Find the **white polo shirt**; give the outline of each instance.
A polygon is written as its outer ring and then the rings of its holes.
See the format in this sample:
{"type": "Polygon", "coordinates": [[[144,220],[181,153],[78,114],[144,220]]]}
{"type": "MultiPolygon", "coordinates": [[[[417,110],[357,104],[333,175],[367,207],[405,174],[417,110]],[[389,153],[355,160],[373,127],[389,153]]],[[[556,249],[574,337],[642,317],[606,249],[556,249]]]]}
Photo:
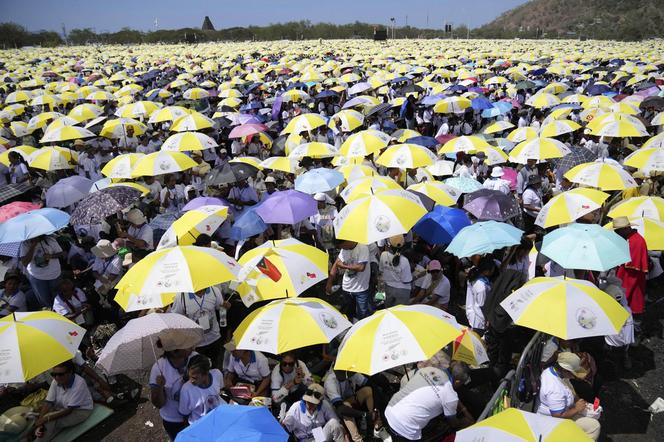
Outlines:
{"type": "Polygon", "coordinates": [[[563,381],[553,368],[554,367],[550,367],[541,373],[539,397],[539,405],[537,413],[545,415],[551,415],[551,413],[562,413],[574,404],[574,395],[571,389],[563,383],[563,381]]]}
{"type": "Polygon", "coordinates": [[[214,286],[207,289],[201,297],[193,293],[181,293],[177,295],[171,308],[171,312],[184,315],[196,322],[203,328],[203,337],[198,347],[206,346],[218,340],[221,336],[219,324],[216,313],[223,304],[223,297],[220,289],[214,286]]]}
{"type": "Polygon", "coordinates": [[[188,422],[191,424],[204,416],[218,406],[227,403],[220,397],[220,391],[224,384],[222,372],[216,368],[209,371],[210,383],[207,387],[201,387],[193,384],[189,381],[183,385],[180,391],[180,397],[178,409],[179,413],[183,416],[188,416],[188,422]]]}
{"type": "Polygon", "coordinates": [[[261,353],[257,351],[251,351],[248,365],[245,365],[242,360],[231,355],[228,364],[228,373],[234,373],[238,378],[253,382],[257,382],[270,375],[270,371],[267,358],[261,353]]]}
{"type": "MultiPolygon", "coordinates": [[[[293,391],[294,391],[299,387],[295,385],[289,390],[285,388],[285,384],[293,381],[295,377],[297,367],[294,367],[292,371],[289,373],[282,371],[280,363],[273,368],[271,376],[271,380],[272,400],[275,402],[280,402],[293,391]]],[[[297,366],[302,370],[303,374],[302,385],[308,385],[313,383],[310,371],[304,362],[297,360],[297,366]]]]}
{"type": "MultiPolygon", "coordinates": [[[[179,369],[173,366],[166,357],[161,357],[152,366],[149,378],[149,383],[150,387],[159,388],[157,381],[157,376],[162,375],[165,381],[164,389],[166,402],[159,410],[159,414],[164,421],[171,422],[183,422],[184,416],[179,413],[178,409],[179,405],[180,391],[184,383],[183,376],[186,366],[179,369]]],[[[189,357],[189,360],[198,353],[192,352],[189,357]]]]}
{"type": "Polygon", "coordinates": [[[409,262],[407,258],[403,256],[399,256],[399,261],[397,265],[393,267],[392,262],[394,256],[391,252],[383,251],[380,256],[379,267],[384,284],[397,289],[410,289],[412,282],[412,275],[409,262]]]}
{"type": "Polygon", "coordinates": [[[308,440],[312,439],[312,435],[313,429],[318,427],[323,428],[327,422],[333,419],[338,419],[337,415],[332,407],[327,401],[323,400],[317,407],[313,414],[308,413],[305,401],[301,400],[294,403],[289,409],[283,420],[282,424],[288,431],[293,433],[298,440],[308,440]]]}
{"type": "Polygon", "coordinates": [[[387,407],[385,413],[390,428],[403,437],[412,440],[420,439],[422,429],[428,424],[430,420],[442,414],[446,417],[455,417],[457,412],[458,397],[447,374],[438,368],[427,367],[417,371],[403,388],[394,394],[387,407]]]}
{"type": "Polygon", "coordinates": [[[45,401],[54,404],[55,409],[62,409],[69,408],[87,410],[93,410],[93,402],[91,394],[84,379],[75,373],[71,384],[63,387],[59,385],[56,381],[52,381],[48,392],[45,401]]]}

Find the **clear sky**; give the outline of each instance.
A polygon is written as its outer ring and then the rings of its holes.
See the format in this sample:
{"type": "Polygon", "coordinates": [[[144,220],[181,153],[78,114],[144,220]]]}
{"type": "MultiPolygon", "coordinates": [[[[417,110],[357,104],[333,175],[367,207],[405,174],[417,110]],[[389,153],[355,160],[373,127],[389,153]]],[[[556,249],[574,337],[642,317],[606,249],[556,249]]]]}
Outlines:
{"type": "Polygon", "coordinates": [[[259,25],[305,19],[315,22],[347,23],[357,21],[386,24],[392,16],[399,27],[405,24],[420,27],[441,28],[446,21],[455,24],[464,24],[474,27],[486,23],[505,11],[527,0],[206,0],[0,0],[0,22],[9,21],[18,23],[33,31],[44,29],[60,31],[63,23],[69,31],[74,28],[94,28],[96,32],[113,32],[125,26],[145,31],[153,29],[156,18],[160,29],[172,29],[184,27],[201,27],[205,15],[209,15],[216,29],[236,26],[259,25]]]}

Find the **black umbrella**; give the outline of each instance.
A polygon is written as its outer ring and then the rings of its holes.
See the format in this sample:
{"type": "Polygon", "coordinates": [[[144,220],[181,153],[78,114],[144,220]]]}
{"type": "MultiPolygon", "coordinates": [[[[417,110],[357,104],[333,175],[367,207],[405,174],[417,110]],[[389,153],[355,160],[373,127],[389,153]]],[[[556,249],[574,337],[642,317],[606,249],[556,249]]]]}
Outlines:
{"type": "Polygon", "coordinates": [[[140,190],[126,186],[117,186],[113,187],[108,187],[92,193],[79,201],[70,219],[71,225],[80,225],[99,224],[107,217],[127,208],[138,200],[142,193],[140,190]]]}
{"type": "Polygon", "coordinates": [[[257,168],[249,164],[238,162],[228,163],[220,168],[217,167],[211,170],[206,179],[207,184],[211,186],[229,184],[248,179],[250,177],[255,177],[258,172],[257,168]]]}
{"type": "Polygon", "coordinates": [[[553,163],[559,171],[563,173],[580,164],[594,161],[597,157],[592,151],[583,147],[570,147],[571,152],[562,158],[548,160],[553,163]]]}
{"type": "Polygon", "coordinates": [[[655,96],[646,97],[641,103],[639,107],[642,109],[651,108],[655,109],[656,111],[660,111],[664,110],[664,97],[655,96]]]}
{"type": "Polygon", "coordinates": [[[18,183],[5,185],[0,186],[0,203],[21,195],[26,192],[34,188],[34,186],[27,182],[22,183],[18,183]]]}

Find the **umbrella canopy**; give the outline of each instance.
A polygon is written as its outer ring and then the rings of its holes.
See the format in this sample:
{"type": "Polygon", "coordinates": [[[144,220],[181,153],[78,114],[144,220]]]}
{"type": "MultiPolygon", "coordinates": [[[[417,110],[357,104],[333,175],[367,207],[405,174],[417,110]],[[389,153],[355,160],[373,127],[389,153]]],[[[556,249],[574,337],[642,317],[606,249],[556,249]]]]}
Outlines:
{"type": "Polygon", "coordinates": [[[590,282],[576,279],[562,278],[536,277],[511,294],[500,303],[516,324],[540,331],[565,340],[599,336],[618,334],[629,315],[626,309],[610,295],[600,290],[590,282]]]}
{"type": "Polygon", "coordinates": [[[157,250],[168,247],[173,247],[177,245],[192,245],[201,234],[212,236],[214,233],[225,220],[227,216],[228,210],[228,206],[221,206],[213,205],[211,206],[202,206],[188,211],[170,226],[162,236],[157,247],[157,250]]]}
{"type": "Polygon", "coordinates": [[[452,206],[456,204],[458,199],[461,195],[461,192],[457,189],[440,181],[429,180],[420,183],[414,184],[408,187],[407,190],[417,192],[424,195],[429,198],[430,198],[437,204],[445,206],[452,206]]]}
{"type": "Polygon", "coordinates": [[[87,225],[100,223],[107,217],[125,209],[137,201],[141,195],[141,191],[131,187],[120,186],[116,187],[107,187],[95,192],[91,193],[79,202],[72,214],[71,221],[72,225],[87,225]]]}
{"type": "Polygon", "coordinates": [[[228,405],[222,404],[177,434],[176,442],[198,442],[202,441],[213,442],[230,442],[234,441],[251,442],[286,442],[289,436],[267,407],[261,407],[237,405],[228,405]]]}
{"type": "Polygon", "coordinates": [[[391,138],[390,136],[380,131],[371,129],[358,132],[351,135],[344,141],[339,150],[339,154],[348,157],[364,157],[379,151],[387,146],[391,138]]]}
{"type": "Polygon", "coordinates": [[[452,240],[463,228],[472,225],[467,215],[463,210],[451,208],[440,205],[436,205],[433,210],[422,217],[413,227],[413,231],[422,238],[429,244],[449,244],[452,240]]]}
{"type": "Polygon", "coordinates": [[[110,160],[101,170],[101,174],[109,178],[119,179],[127,179],[132,178],[132,170],[138,161],[146,155],[142,153],[130,153],[119,155],[110,160]]]}
{"type": "Polygon", "coordinates": [[[3,223],[10,219],[22,214],[28,212],[41,208],[41,205],[28,202],[20,201],[17,201],[4,205],[0,208],[0,223],[3,223]]]}
{"type": "Polygon", "coordinates": [[[354,324],[345,336],[340,346],[334,368],[336,370],[344,370],[371,375],[399,366],[428,359],[460,335],[458,324],[447,314],[438,308],[426,305],[400,305],[378,311],[354,324]]]}
{"type": "Polygon", "coordinates": [[[263,220],[266,224],[295,224],[309,217],[314,215],[318,212],[317,203],[312,196],[295,190],[287,190],[285,191],[276,191],[263,201],[260,206],[256,208],[256,212],[263,220]]]}
{"type": "MultiPolygon", "coordinates": [[[[648,250],[657,251],[664,250],[664,222],[649,218],[642,217],[629,218],[631,226],[636,229],[641,236],[645,239],[648,250]]],[[[611,230],[613,229],[613,222],[606,224],[604,227],[611,230]]]]}
{"type": "Polygon", "coordinates": [[[551,161],[560,172],[565,172],[580,164],[594,161],[598,157],[592,151],[583,147],[572,147],[569,154],[565,155],[563,158],[555,159],[551,161]]]}
{"type": "Polygon", "coordinates": [[[46,205],[50,207],[61,208],[67,207],[81,200],[89,195],[90,189],[93,185],[93,181],[87,178],[79,176],[72,176],[60,180],[46,191],[46,205]]]}
{"type": "Polygon", "coordinates": [[[455,439],[456,442],[472,442],[486,440],[493,440],[507,442],[555,442],[566,441],[591,442],[592,440],[572,419],[561,419],[536,413],[532,413],[514,408],[509,408],[501,412],[477,423],[458,432],[455,439]]]}
{"type": "Polygon", "coordinates": [[[228,204],[221,199],[213,197],[208,197],[202,196],[193,199],[186,204],[182,209],[182,211],[187,211],[199,208],[203,206],[225,206],[228,204]]]}
{"type": "Polygon", "coordinates": [[[250,313],[235,330],[233,335],[238,349],[254,350],[274,354],[280,354],[287,351],[315,345],[328,343],[352,325],[338,310],[326,302],[316,298],[290,298],[292,299],[276,300],[250,313]]]}
{"type": "Polygon", "coordinates": [[[388,147],[378,158],[375,163],[388,167],[404,169],[412,169],[433,164],[437,159],[435,155],[428,149],[422,146],[415,144],[399,144],[388,147]]]}
{"type": "Polygon", "coordinates": [[[321,168],[317,168],[308,171],[297,177],[295,181],[295,190],[308,194],[312,194],[329,191],[334,189],[345,181],[343,174],[333,169],[321,168]]]}
{"type": "Polygon", "coordinates": [[[126,312],[141,311],[149,309],[156,309],[165,307],[173,303],[175,299],[176,293],[159,293],[155,292],[139,293],[134,292],[129,286],[118,290],[113,300],[126,312]]]}
{"type": "Polygon", "coordinates": [[[553,158],[561,158],[571,152],[567,146],[561,142],[553,138],[538,137],[529,139],[518,144],[510,153],[509,157],[511,161],[522,164],[526,164],[528,160],[536,160],[541,161],[553,158]]]}
{"type": "Polygon", "coordinates": [[[237,241],[243,240],[266,231],[268,227],[261,217],[257,214],[255,210],[259,205],[254,205],[245,210],[234,222],[231,227],[231,238],[237,241]]]}
{"type": "Polygon", "coordinates": [[[480,220],[487,220],[504,221],[520,215],[520,207],[515,198],[511,195],[507,195],[498,190],[482,189],[466,194],[464,209],[480,220]]]}
{"type": "Polygon", "coordinates": [[[67,226],[70,220],[69,214],[60,210],[51,208],[42,208],[18,215],[1,224],[0,225],[0,244],[19,242],[28,240],[36,237],[53,233],[67,226]]]}
{"type": "Polygon", "coordinates": [[[468,226],[464,228],[453,238],[446,251],[460,257],[468,257],[477,254],[484,254],[492,252],[494,250],[519,244],[522,236],[524,232],[511,225],[505,223],[494,221],[485,221],[468,226]]]}
{"type": "Polygon", "coordinates": [[[590,163],[582,163],[568,171],[563,175],[571,182],[601,189],[602,190],[622,190],[633,187],[639,186],[631,175],[617,163],[611,162],[597,161],[590,163]]]}
{"type": "Polygon", "coordinates": [[[68,149],[56,147],[44,147],[33,152],[29,158],[28,163],[31,168],[40,169],[47,171],[51,171],[73,169],[76,163],[77,155],[68,149]]]}
{"type": "Polygon", "coordinates": [[[160,150],[171,151],[181,151],[179,152],[202,150],[214,148],[218,146],[215,140],[209,136],[205,134],[197,132],[182,132],[173,135],[166,139],[162,145],[160,150]]]}
{"type": "Polygon", "coordinates": [[[648,175],[654,172],[664,172],[664,148],[660,147],[654,147],[650,148],[642,148],[635,151],[625,158],[624,163],[625,165],[639,169],[648,175]]]}
{"type": "Polygon", "coordinates": [[[134,165],[131,173],[132,177],[153,176],[162,175],[186,170],[196,166],[196,162],[182,152],[166,151],[162,150],[144,156],[138,159],[134,165]]]}
{"type": "Polygon", "coordinates": [[[470,193],[483,188],[482,184],[476,180],[471,178],[465,177],[453,177],[447,178],[444,182],[448,185],[453,187],[457,189],[463,193],[470,193]]]}
{"type": "Polygon", "coordinates": [[[623,201],[616,205],[608,212],[608,217],[615,218],[620,216],[633,217],[646,217],[660,221],[664,221],[664,198],[655,196],[644,196],[640,197],[633,197],[623,201]]]}
{"type": "Polygon", "coordinates": [[[599,209],[610,194],[590,188],[576,188],[559,194],[550,199],[542,208],[536,217],[535,224],[546,229],[558,225],[571,223],[584,215],[599,209]]]}
{"type": "Polygon", "coordinates": [[[290,150],[288,154],[288,158],[300,158],[304,157],[317,158],[328,158],[337,155],[338,151],[334,146],[327,143],[317,142],[311,142],[302,144],[290,150]]]}
{"type": "Polygon", "coordinates": [[[418,196],[403,190],[389,189],[373,195],[356,199],[345,206],[334,219],[334,227],[337,239],[344,239],[357,242],[361,244],[367,244],[396,235],[407,233],[418,220],[427,213],[418,196]]]}
{"type": "Polygon", "coordinates": [[[216,167],[209,172],[205,179],[208,186],[213,186],[226,184],[230,184],[245,180],[251,177],[255,177],[258,173],[258,169],[250,164],[238,162],[224,164],[221,168],[216,167]]]}
{"type": "Polygon", "coordinates": [[[631,261],[628,242],[613,231],[609,231],[596,224],[575,224],[559,228],[544,236],[542,245],[541,253],[561,266],[566,269],[578,269],[600,271],[607,271],[620,265],[631,261]]]}
{"type": "Polygon", "coordinates": [[[73,322],[61,315],[50,311],[40,311],[36,312],[16,312],[0,319],[0,352],[4,355],[1,366],[0,375],[0,383],[23,383],[51,368],[74,357],[86,331],[73,322]]]}
{"type": "Polygon", "coordinates": [[[172,313],[152,313],[145,316],[131,320],[111,337],[97,359],[97,364],[108,376],[123,373],[130,373],[149,369],[165,350],[172,350],[182,348],[194,348],[201,341],[203,334],[203,329],[195,322],[183,315],[172,313]],[[162,344],[167,344],[160,348],[156,346],[157,339],[161,339],[162,344]],[[167,343],[172,343],[170,348],[167,343]]]}
{"type": "Polygon", "coordinates": [[[356,199],[378,193],[384,190],[393,189],[401,190],[402,189],[400,185],[390,177],[377,175],[375,176],[369,176],[362,178],[356,179],[349,183],[340,194],[346,203],[349,203],[356,199]]]}

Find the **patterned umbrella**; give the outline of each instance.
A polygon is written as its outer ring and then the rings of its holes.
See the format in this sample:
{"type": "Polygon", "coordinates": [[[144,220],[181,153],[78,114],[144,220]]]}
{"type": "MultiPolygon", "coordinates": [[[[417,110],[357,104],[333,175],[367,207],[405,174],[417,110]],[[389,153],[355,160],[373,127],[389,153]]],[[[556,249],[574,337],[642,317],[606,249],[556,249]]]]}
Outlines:
{"type": "Polygon", "coordinates": [[[463,208],[480,220],[486,220],[505,221],[519,215],[520,209],[516,200],[510,195],[506,195],[499,190],[481,189],[466,195],[463,208]]]}
{"type": "Polygon", "coordinates": [[[25,183],[20,183],[4,185],[0,186],[0,202],[3,202],[20,195],[34,188],[34,186],[27,182],[23,182],[25,183]]]}
{"type": "Polygon", "coordinates": [[[570,153],[559,159],[554,159],[550,160],[556,167],[556,169],[562,173],[580,164],[593,161],[598,157],[595,154],[589,150],[583,147],[572,147],[570,153]]]}
{"type": "Polygon", "coordinates": [[[71,217],[71,225],[87,225],[100,223],[103,219],[128,207],[139,199],[141,195],[141,191],[131,187],[120,186],[116,187],[108,187],[90,194],[85,198],[79,202],[71,217]]]}
{"type": "Polygon", "coordinates": [[[23,213],[38,209],[42,206],[41,205],[28,202],[20,201],[16,201],[0,207],[0,222],[4,222],[10,219],[23,213]]]}

